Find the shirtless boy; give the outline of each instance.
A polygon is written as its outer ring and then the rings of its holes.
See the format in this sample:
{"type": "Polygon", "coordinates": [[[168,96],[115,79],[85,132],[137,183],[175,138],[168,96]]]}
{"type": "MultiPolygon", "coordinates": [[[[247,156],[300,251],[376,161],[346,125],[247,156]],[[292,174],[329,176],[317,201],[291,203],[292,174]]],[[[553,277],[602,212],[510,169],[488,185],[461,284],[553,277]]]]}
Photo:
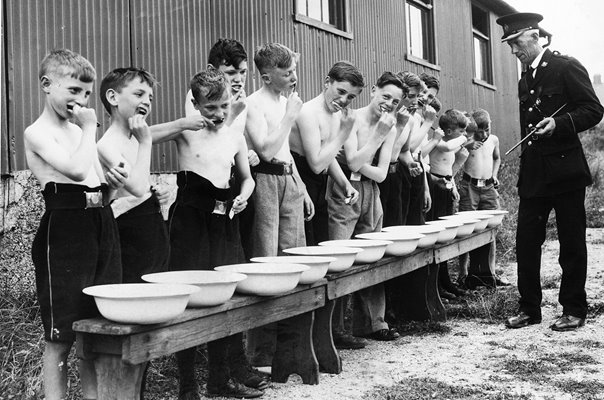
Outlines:
{"type": "MultiPolygon", "coordinates": [[[[210,269],[220,265],[244,262],[240,239],[237,214],[246,207],[247,201],[255,187],[249,169],[246,144],[243,135],[232,131],[225,123],[229,116],[231,104],[231,92],[222,71],[208,70],[196,74],[191,82],[194,106],[203,117],[210,122],[202,131],[190,131],[153,138],[158,142],[164,140],[176,140],[180,170],[177,175],[178,192],[176,202],[170,207],[169,228],[171,252],[169,265],[171,270],[210,269]],[[234,164],[241,183],[240,192],[234,194],[230,186],[231,168],[234,164]]],[[[242,334],[237,334],[208,343],[208,378],[207,391],[210,396],[243,397],[247,398],[260,397],[268,383],[251,372],[243,351],[242,334]]],[[[180,386],[179,399],[198,399],[197,386],[194,373],[195,349],[191,348],[177,353],[180,386]]]]}
{"type": "MultiPolygon", "coordinates": [[[[304,222],[311,219],[314,213],[313,205],[293,161],[289,145],[289,135],[302,106],[302,102],[295,90],[297,79],[296,71],[298,55],[284,45],[277,43],[270,43],[259,47],[255,52],[254,61],[261,78],[262,86],[247,98],[248,113],[246,123],[246,134],[252,148],[259,156],[260,162],[253,170],[257,188],[254,193],[255,214],[254,221],[253,255],[257,257],[282,255],[284,249],[306,245],[304,222]]],[[[276,326],[271,325],[248,332],[248,348],[253,366],[270,366],[276,343],[276,326]]]]}
{"type": "Polygon", "coordinates": [[[323,92],[303,105],[289,138],[290,149],[298,170],[315,207],[315,215],[312,220],[305,223],[306,245],[316,245],[320,242],[328,240],[328,226],[327,203],[325,199],[328,173],[344,191],[353,205],[358,198],[358,193],[352,186],[334,158],[350,134],[354,123],[354,113],[348,108],[352,101],[358,97],[364,86],[364,79],[358,69],[348,62],[341,61],[334,64],[325,79],[323,92]]]}
{"type": "MultiPolygon", "coordinates": [[[[71,324],[79,319],[95,317],[98,313],[93,298],[82,293],[83,288],[97,284],[120,283],[122,273],[118,229],[109,204],[112,192],[123,184],[128,175],[122,159],[104,174],[97,155],[96,142],[97,117],[94,110],[87,106],[96,75],[94,68],[83,56],[66,49],[51,51],[42,61],[39,74],[40,84],[45,96],[44,110],[38,119],[24,131],[24,139],[28,166],[41,185],[46,208],[32,246],[32,256],[36,272],[36,287],[44,327],[45,345],[43,359],[44,393],[47,400],[65,399],[67,389],[67,358],[75,337],[71,324]]],[[[95,367],[93,360],[80,360],[79,367],[83,399],[97,399],[95,367]]]]}
{"type": "MultiPolygon", "coordinates": [[[[349,239],[360,233],[382,231],[383,212],[380,201],[378,183],[386,179],[396,135],[397,109],[403,97],[403,83],[392,73],[384,71],[371,90],[371,102],[366,106],[355,111],[355,127],[337,157],[338,162],[352,185],[359,193],[359,201],[352,205],[346,204],[346,194],[332,178],[328,179],[327,197],[329,218],[329,239],[349,239]]],[[[384,320],[385,308],[384,286],[381,284],[353,293],[353,335],[386,341],[396,339],[399,335],[394,329],[390,329],[384,320]]],[[[343,315],[346,300],[344,298],[336,308],[334,315],[334,341],[338,340],[338,336],[344,336],[343,315]]],[[[351,348],[363,347],[351,343],[351,348]]]]}
{"type": "MultiPolygon", "coordinates": [[[[467,156],[467,151],[463,146],[466,141],[465,132],[469,121],[462,112],[454,109],[449,109],[439,118],[439,126],[444,133],[444,137],[430,153],[430,170],[432,185],[432,197],[433,201],[428,220],[436,220],[442,216],[453,214],[454,201],[459,201],[459,194],[455,185],[454,176],[467,156]]],[[[464,293],[456,288],[450,280],[447,262],[439,264],[439,292],[441,298],[452,299],[464,293]]]]}
{"type": "MultiPolygon", "coordinates": [[[[497,175],[501,163],[498,137],[491,133],[491,122],[489,113],[481,108],[472,112],[472,116],[477,126],[476,132],[466,145],[469,155],[463,166],[463,174],[459,189],[460,198],[459,205],[459,211],[478,210],[494,210],[499,208],[498,182],[497,175]]],[[[507,286],[511,284],[496,274],[495,267],[495,256],[496,252],[495,241],[490,244],[470,252],[470,270],[467,269],[467,255],[460,256],[460,272],[458,282],[471,289],[479,285],[494,286],[507,286]]]]}

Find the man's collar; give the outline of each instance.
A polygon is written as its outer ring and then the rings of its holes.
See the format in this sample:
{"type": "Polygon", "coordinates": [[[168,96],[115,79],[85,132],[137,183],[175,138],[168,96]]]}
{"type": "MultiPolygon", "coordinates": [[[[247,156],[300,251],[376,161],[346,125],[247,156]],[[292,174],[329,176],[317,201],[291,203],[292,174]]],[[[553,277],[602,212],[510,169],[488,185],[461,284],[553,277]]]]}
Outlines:
{"type": "Polygon", "coordinates": [[[546,48],[543,48],[542,50],[530,65],[531,68],[535,69],[540,65],[541,61],[542,58],[546,50],[546,48]]]}

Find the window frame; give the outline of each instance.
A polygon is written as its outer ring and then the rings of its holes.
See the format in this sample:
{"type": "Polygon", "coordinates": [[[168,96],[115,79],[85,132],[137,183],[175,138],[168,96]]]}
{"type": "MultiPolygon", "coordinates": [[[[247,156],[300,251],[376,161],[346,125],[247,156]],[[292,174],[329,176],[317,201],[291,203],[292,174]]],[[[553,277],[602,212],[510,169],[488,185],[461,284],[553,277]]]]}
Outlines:
{"type": "Polygon", "coordinates": [[[486,9],[474,2],[471,2],[471,14],[472,37],[473,83],[495,90],[494,81],[493,52],[490,11],[486,9]],[[483,43],[486,43],[486,54],[481,53],[481,57],[486,60],[486,68],[481,68],[483,71],[483,76],[478,76],[477,63],[477,55],[480,50],[476,48],[476,41],[483,43]],[[475,27],[474,14],[473,9],[476,8],[484,14],[485,21],[482,21],[488,31],[487,33],[481,31],[475,27]]]}
{"type": "MultiPolygon", "coordinates": [[[[344,18],[345,30],[340,29],[334,25],[319,20],[298,12],[299,7],[298,7],[301,2],[305,2],[308,0],[294,0],[294,5],[293,20],[296,22],[305,24],[331,33],[345,38],[351,40],[355,38],[350,28],[351,24],[350,15],[350,0],[342,0],[344,18]]],[[[329,0],[320,0],[325,1],[329,2],[329,0]]]]}
{"type": "Polygon", "coordinates": [[[438,52],[436,36],[436,27],[434,19],[434,7],[433,0],[427,0],[431,3],[429,4],[421,0],[405,0],[405,33],[407,50],[405,54],[405,60],[439,71],[442,70],[438,64],[438,52]],[[410,19],[409,7],[414,7],[423,12],[428,12],[427,24],[424,24],[422,19],[422,40],[423,44],[422,49],[423,57],[412,54],[411,50],[410,19]]]}

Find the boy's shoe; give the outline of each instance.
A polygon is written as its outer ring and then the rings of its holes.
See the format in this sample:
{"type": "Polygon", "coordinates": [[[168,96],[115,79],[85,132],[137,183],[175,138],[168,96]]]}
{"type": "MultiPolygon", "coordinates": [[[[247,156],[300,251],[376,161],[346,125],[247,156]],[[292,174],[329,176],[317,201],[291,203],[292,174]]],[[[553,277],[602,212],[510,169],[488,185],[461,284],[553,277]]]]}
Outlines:
{"type": "Polygon", "coordinates": [[[334,334],[333,337],[334,344],[337,349],[361,349],[366,347],[367,342],[360,338],[355,337],[349,334],[337,334],[339,335],[334,334]]]}
{"type": "Polygon", "coordinates": [[[264,390],[268,388],[269,384],[269,379],[265,374],[260,372],[249,366],[240,366],[242,367],[231,370],[231,376],[248,387],[260,390],[264,390]]]}
{"type": "Polygon", "coordinates": [[[395,340],[400,337],[399,333],[393,328],[389,328],[391,329],[382,329],[372,333],[366,336],[368,338],[378,341],[391,341],[395,340]]]}
{"type": "Polygon", "coordinates": [[[530,325],[537,324],[541,323],[541,316],[534,316],[530,315],[523,311],[521,311],[516,315],[511,317],[506,320],[505,324],[507,328],[516,329],[526,327],[530,325]]]}
{"type": "Polygon", "coordinates": [[[252,398],[256,398],[261,396],[265,393],[263,391],[253,388],[245,386],[244,384],[240,383],[233,379],[229,379],[224,385],[220,386],[213,386],[207,385],[207,397],[230,397],[242,399],[252,398]]]}

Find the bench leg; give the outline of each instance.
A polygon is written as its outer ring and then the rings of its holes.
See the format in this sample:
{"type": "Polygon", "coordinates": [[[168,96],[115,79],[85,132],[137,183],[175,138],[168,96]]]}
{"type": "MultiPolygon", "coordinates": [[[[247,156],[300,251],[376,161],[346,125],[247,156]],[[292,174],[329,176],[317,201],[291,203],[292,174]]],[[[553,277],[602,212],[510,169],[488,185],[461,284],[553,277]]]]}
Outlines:
{"type": "Polygon", "coordinates": [[[432,321],[445,322],[447,318],[445,309],[438,292],[438,277],[439,265],[435,263],[432,263],[427,267],[429,271],[426,286],[426,292],[428,308],[430,313],[430,318],[432,321]]]}
{"type": "Polygon", "coordinates": [[[141,383],[146,363],[131,365],[123,363],[120,355],[115,355],[99,354],[95,360],[95,365],[97,380],[97,396],[98,400],[139,400],[141,383]]]}
{"type": "Polygon", "coordinates": [[[319,384],[319,365],[314,350],[312,340],[312,332],[313,328],[314,312],[311,311],[279,322],[279,327],[277,335],[277,344],[275,353],[273,357],[271,377],[272,381],[282,383],[287,382],[288,378],[291,374],[298,374],[302,379],[303,383],[308,384],[319,384]]]}
{"type": "Polygon", "coordinates": [[[335,305],[335,300],[329,300],[323,308],[315,310],[315,318],[313,332],[313,342],[316,355],[319,363],[320,371],[333,374],[339,374],[342,370],[342,364],[341,359],[333,341],[332,328],[332,318],[335,305]]]}

